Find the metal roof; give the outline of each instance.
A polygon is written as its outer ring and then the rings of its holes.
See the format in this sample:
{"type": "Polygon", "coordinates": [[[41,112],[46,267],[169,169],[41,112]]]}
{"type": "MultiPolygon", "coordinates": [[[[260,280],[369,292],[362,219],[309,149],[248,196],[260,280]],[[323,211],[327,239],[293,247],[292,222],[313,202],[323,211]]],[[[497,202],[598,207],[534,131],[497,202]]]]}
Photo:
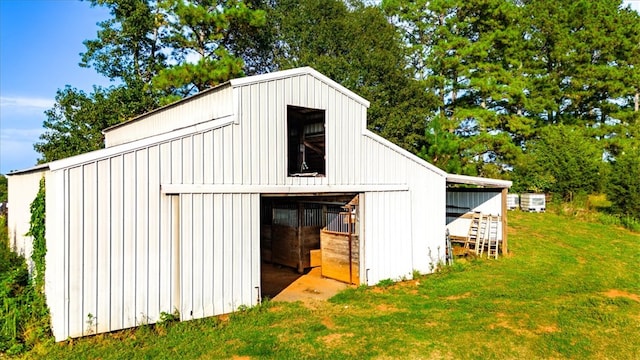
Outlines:
{"type": "Polygon", "coordinates": [[[43,163],[45,164],[40,164],[29,168],[17,170],[12,171],[5,175],[9,176],[16,175],[17,175],[35,172],[39,172],[49,170],[49,163],[43,163]]]}
{"type": "Polygon", "coordinates": [[[509,188],[512,186],[512,182],[507,180],[495,179],[462,175],[454,174],[447,174],[446,179],[446,183],[457,184],[475,185],[477,186],[497,188],[509,188]]]}

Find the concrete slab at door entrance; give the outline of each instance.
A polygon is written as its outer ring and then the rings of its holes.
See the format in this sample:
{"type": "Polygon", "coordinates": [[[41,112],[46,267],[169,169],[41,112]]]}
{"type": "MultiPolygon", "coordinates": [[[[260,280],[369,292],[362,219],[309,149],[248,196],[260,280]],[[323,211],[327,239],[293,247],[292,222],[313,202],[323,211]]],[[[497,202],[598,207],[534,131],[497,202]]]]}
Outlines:
{"type": "Polygon", "coordinates": [[[300,277],[279,294],[273,298],[273,301],[286,301],[293,302],[297,301],[308,302],[315,300],[327,300],[339,292],[353,286],[334,280],[321,277],[321,267],[316,267],[306,274],[300,277]]]}

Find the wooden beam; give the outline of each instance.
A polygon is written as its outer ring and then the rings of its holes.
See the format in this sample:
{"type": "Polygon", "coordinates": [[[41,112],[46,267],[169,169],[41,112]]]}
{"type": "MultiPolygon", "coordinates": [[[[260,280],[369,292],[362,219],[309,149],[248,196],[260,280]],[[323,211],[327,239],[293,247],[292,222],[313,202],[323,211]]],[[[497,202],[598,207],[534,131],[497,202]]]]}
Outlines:
{"type": "Polygon", "coordinates": [[[503,254],[508,254],[508,249],[507,226],[508,223],[507,218],[507,197],[508,189],[503,187],[502,192],[501,201],[502,223],[502,248],[503,254]]]}

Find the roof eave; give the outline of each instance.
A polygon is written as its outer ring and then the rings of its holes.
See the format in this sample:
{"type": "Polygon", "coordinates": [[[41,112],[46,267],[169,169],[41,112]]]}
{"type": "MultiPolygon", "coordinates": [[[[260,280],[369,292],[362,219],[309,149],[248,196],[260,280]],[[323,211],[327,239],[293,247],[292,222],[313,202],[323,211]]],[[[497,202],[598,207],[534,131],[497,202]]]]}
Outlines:
{"type": "Polygon", "coordinates": [[[483,187],[496,188],[510,188],[512,185],[512,181],[497,179],[478,177],[462,175],[454,174],[447,174],[446,179],[447,183],[457,184],[474,185],[483,187]]]}
{"type": "Polygon", "coordinates": [[[29,173],[48,171],[50,168],[49,163],[43,163],[45,164],[40,164],[32,167],[18,170],[15,170],[10,172],[5,176],[21,175],[29,173]]]}

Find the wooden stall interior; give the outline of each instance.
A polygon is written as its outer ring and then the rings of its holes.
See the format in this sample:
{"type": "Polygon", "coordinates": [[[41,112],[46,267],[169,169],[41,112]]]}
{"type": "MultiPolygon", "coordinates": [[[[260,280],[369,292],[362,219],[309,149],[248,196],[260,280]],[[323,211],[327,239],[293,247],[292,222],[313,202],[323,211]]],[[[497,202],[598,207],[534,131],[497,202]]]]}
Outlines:
{"type": "Polygon", "coordinates": [[[262,286],[263,296],[273,297],[291,283],[314,267],[321,267],[322,276],[351,284],[359,284],[359,244],[358,229],[359,219],[357,194],[342,194],[338,195],[312,196],[262,196],[261,205],[261,234],[262,286]]]}

